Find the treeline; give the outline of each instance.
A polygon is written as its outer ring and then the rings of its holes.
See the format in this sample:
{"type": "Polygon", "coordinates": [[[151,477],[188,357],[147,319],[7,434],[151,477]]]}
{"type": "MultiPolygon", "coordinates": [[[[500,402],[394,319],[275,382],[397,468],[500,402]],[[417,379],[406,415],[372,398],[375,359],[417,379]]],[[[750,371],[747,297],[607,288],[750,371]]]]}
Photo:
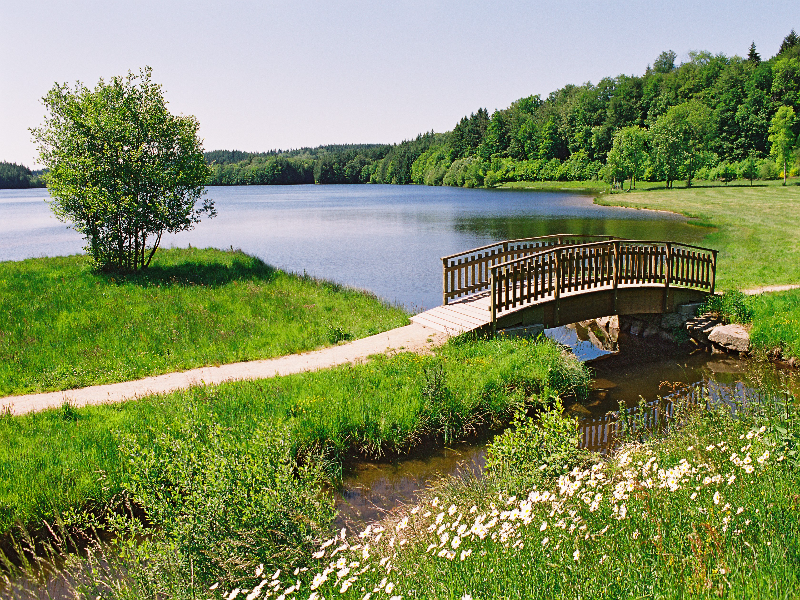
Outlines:
{"type": "Polygon", "coordinates": [[[33,172],[25,166],[14,163],[0,162],[0,189],[22,189],[36,187],[45,187],[40,172],[33,172]]]}
{"type": "Polygon", "coordinates": [[[246,153],[221,151],[206,154],[213,167],[213,184],[269,183],[409,183],[474,187],[516,180],[585,180],[601,178],[611,182],[642,179],[671,181],[698,178],[774,178],[797,169],[796,149],[800,122],[800,41],[793,30],[784,40],[776,56],[763,61],[753,43],[744,57],[692,51],[688,62],[676,65],[676,52],[664,51],[642,75],[603,78],[598,84],[568,85],[543,98],[537,95],[521,99],[491,115],[483,108],[464,118],[445,134],[426,133],[396,145],[332,146],[286,152],[276,151],[234,159],[246,153]],[[789,154],[776,152],[775,121],[783,109],[784,138],[789,139],[789,154]]]}

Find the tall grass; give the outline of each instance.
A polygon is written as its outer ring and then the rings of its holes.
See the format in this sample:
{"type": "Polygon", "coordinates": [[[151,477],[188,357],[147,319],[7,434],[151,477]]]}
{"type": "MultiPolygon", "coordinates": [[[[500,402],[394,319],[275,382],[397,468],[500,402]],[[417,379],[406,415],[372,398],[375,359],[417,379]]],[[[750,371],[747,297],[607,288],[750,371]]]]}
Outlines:
{"type": "Polygon", "coordinates": [[[450,480],[436,487],[425,501],[360,532],[345,532],[319,543],[307,570],[294,577],[291,570],[252,579],[237,593],[252,600],[296,592],[306,598],[428,598],[435,599],[534,598],[793,598],[800,588],[800,512],[798,506],[800,420],[794,400],[772,396],[780,401],[733,417],[729,409],[685,413],[684,426],[650,442],[630,444],[608,460],[588,461],[578,454],[579,463],[555,479],[544,478],[522,494],[509,494],[504,468],[480,480],[450,480]]]}
{"type": "Polygon", "coordinates": [[[584,367],[549,341],[502,340],[486,341],[454,340],[427,357],[409,353],[376,357],[369,363],[272,379],[202,387],[115,404],[45,411],[22,416],[0,415],[0,532],[6,532],[17,522],[34,526],[59,514],[67,525],[84,523],[91,515],[112,509],[123,490],[123,470],[128,458],[120,451],[120,439],[133,439],[144,448],[156,443],[160,437],[216,424],[226,439],[246,441],[261,427],[285,427],[292,457],[324,456],[330,476],[337,477],[346,458],[356,456],[378,457],[406,452],[422,440],[446,441],[462,438],[479,429],[507,423],[521,408],[543,405],[556,394],[585,394],[590,380],[584,367]]]}
{"type": "Polygon", "coordinates": [[[94,272],[87,256],[40,258],[0,264],[0,396],[38,391],[59,390],[120,381],[195,367],[282,356],[369,335],[407,324],[407,315],[399,308],[388,306],[372,296],[327,282],[285,273],[239,251],[189,249],[158,250],[151,266],[138,274],[124,275],[94,272]]]}

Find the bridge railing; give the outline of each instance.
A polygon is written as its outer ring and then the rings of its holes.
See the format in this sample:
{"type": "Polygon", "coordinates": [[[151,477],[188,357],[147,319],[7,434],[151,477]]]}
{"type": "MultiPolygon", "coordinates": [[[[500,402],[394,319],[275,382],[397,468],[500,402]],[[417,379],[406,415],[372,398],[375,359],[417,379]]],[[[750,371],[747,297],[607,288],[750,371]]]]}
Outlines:
{"type": "Polygon", "coordinates": [[[568,246],[590,242],[619,239],[612,236],[602,235],[576,235],[561,234],[502,241],[464,252],[443,257],[443,304],[447,305],[450,300],[490,289],[491,283],[491,267],[519,259],[548,248],[560,246],[568,246]]]}
{"type": "Polygon", "coordinates": [[[662,285],[667,292],[670,286],[705,290],[714,293],[717,250],[671,242],[626,240],[615,239],[606,241],[546,248],[509,261],[489,266],[492,323],[496,322],[498,314],[540,301],[558,300],[562,295],[587,291],[616,288],[631,285],[662,285]]]}

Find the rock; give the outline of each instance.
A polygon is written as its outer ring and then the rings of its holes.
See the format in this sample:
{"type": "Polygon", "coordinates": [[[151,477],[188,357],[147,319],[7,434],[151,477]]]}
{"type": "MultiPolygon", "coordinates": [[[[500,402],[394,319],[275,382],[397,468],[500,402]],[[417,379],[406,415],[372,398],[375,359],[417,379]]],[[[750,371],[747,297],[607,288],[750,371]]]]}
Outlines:
{"type": "Polygon", "coordinates": [[[601,378],[592,380],[590,387],[591,390],[609,390],[617,387],[617,384],[609,380],[601,378]]]}
{"type": "Polygon", "coordinates": [[[643,339],[644,338],[648,338],[656,335],[659,333],[659,329],[655,325],[649,324],[646,328],[642,334],[643,339]]]}
{"type": "Polygon", "coordinates": [[[564,410],[567,415],[575,416],[579,418],[584,418],[591,417],[592,413],[585,407],[580,404],[576,403],[571,405],[564,410]]]}
{"type": "Polygon", "coordinates": [[[661,323],[660,325],[662,329],[670,330],[681,327],[685,324],[688,319],[683,315],[679,313],[667,313],[662,316],[661,323]]]}
{"type": "Polygon", "coordinates": [[[708,343],[708,337],[714,328],[721,325],[721,321],[716,317],[708,313],[694,318],[686,322],[686,330],[692,338],[704,344],[708,343]]]}
{"type": "Polygon", "coordinates": [[[684,321],[688,320],[697,316],[702,303],[696,302],[698,303],[690,303],[682,304],[678,306],[676,312],[684,317],[684,321]]]}
{"type": "Polygon", "coordinates": [[[728,325],[721,325],[714,327],[708,336],[709,341],[727,350],[745,353],[749,351],[750,343],[749,335],[746,329],[740,325],[736,324],[730,324],[728,325]]]}
{"type": "Polygon", "coordinates": [[[788,365],[793,368],[796,368],[798,365],[798,361],[795,357],[791,357],[788,361],[788,365]]]}
{"type": "Polygon", "coordinates": [[[633,320],[630,327],[630,335],[637,336],[641,335],[646,325],[641,321],[637,320],[633,320]]]}
{"type": "Polygon", "coordinates": [[[661,339],[667,342],[672,343],[676,343],[674,336],[671,333],[667,331],[661,330],[658,334],[661,339]]]}

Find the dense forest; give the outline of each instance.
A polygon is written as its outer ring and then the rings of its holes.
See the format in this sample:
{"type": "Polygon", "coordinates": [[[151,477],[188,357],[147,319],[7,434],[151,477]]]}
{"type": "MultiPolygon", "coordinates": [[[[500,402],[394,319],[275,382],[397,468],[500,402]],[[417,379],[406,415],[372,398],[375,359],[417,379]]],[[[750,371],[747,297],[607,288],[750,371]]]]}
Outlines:
{"type": "Polygon", "coordinates": [[[24,166],[6,162],[0,162],[0,189],[22,189],[34,187],[43,187],[44,185],[41,177],[41,173],[35,173],[24,166]]]}
{"type": "Polygon", "coordinates": [[[518,180],[586,180],[602,178],[610,182],[643,179],[671,182],[682,179],[770,179],[797,172],[800,105],[800,40],[792,30],[774,57],[763,61],[753,43],[744,57],[692,51],[687,62],[676,64],[677,53],[665,50],[641,76],[622,75],[602,79],[598,84],[568,85],[543,98],[537,95],[523,98],[490,115],[484,107],[461,119],[449,133],[430,132],[394,145],[346,145],[253,154],[236,151],[207,152],[206,157],[213,169],[210,185],[290,183],[409,183],[474,187],[518,180]]]}
{"type": "MultiPolygon", "coordinates": [[[[676,52],[663,51],[641,76],[606,77],[596,84],[568,85],[543,98],[538,95],[523,98],[490,115],[484,107],[463,118],[447,133],[428,132],[397,144],[351,144],[258,153],[218,150],[204,153],[212,169],[209,185],[333,183],[379,183],[466,186],[491,186],[510,181],[553,181],[601,179],[616,184],[627,180],[632,188],[639,179],[663,181],[670,187],[675,180],[710,179],[770,179],[797,174],[800,158],[800,39],[792,29],[775,56],[763,61],[753,43],[744,57],[691,51],[688,62],[676,64],[676,52]]],[[[0,188],[41,186],[41,177],[20,165],[0,162],[0,188]]]]}

